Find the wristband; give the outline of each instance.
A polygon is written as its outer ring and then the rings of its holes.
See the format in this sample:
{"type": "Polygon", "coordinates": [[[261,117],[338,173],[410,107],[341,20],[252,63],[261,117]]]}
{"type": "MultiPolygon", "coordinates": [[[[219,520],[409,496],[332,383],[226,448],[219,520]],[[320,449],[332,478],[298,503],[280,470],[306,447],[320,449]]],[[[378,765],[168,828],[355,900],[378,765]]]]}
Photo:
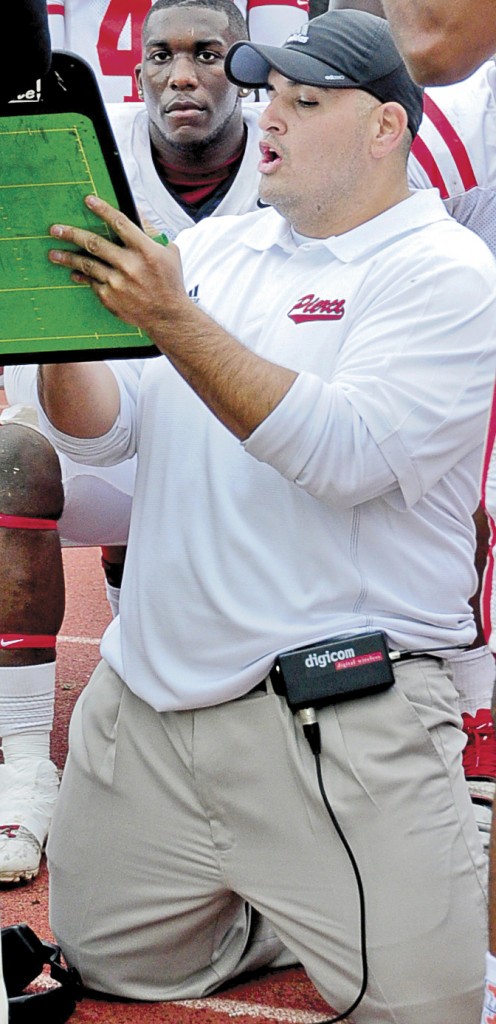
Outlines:
{"type": "Polygon", "coordinates": [[[35,635],[14,633],[12,634],[0,634],[0,649],[5,650],[13,650],[25,648],[31,649],[48,648],[56,648],[56,636],[52,635],[35,635]]]}
{"type": "Polygon", "coordinates": [[[53,530],[57,530],[57,523],[55,520],[35,517],[24,517],[0,513],[0,527],[26,529],[53,530]]]}

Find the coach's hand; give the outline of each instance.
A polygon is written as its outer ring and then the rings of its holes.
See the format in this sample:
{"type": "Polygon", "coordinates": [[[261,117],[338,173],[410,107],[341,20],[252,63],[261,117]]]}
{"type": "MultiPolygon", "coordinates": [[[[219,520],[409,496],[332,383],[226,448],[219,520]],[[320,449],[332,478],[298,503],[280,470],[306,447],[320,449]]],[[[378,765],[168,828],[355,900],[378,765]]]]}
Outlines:
{"type": "Polygon", "coordinates": [[[173,245],[164,246],[151,240],[121,212],[94,196],[85,199],[89,208],[100,217],[124,244],[118,245],[90,231],[61,225],[51,226],[52,237],[77,245],[83,251],[51,250],[48,256],[52,262],[70,268],[74,281],[91,287],[106,308],[126,322],[143,330],[168,358],[185,380],[225,426],[240,439],[245,439],[280,402],[296,379],[296,372],[270,362],[252,352],[189,299],[184,287],[179,249],[173,245]]]}
{"type": "Polygon", "coordinates": [[[154,242],[121,212],[94,195],[85,198],[86,204],[111,230],[122,242],[122,246],[88,230],[60,224],[51,226],[50,233],[53,238],[74,244],[84,251],[76,252],[65,249],[51,249],[48,254],[51,262],[72,269],[71,279],[77,283],[91,287],[104,307],[124,321],[143,330],[147,334],[152,334],[175,318],[188,299],[184,288],[179,250],[172,244],[165,247],[154,242]]]}

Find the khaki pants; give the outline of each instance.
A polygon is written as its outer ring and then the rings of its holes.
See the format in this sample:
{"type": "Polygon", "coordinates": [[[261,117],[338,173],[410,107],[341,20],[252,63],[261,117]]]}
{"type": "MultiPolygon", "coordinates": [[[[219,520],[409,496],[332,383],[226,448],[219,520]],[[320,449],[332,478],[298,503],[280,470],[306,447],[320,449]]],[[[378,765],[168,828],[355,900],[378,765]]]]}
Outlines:
{"type": "MultiPolygon", "coordinates": [[[[203,996],[249,967],[301,962],[323,996],[341,1013],[353,1001],[361,985],[358,897],[355,876],[319,794],[313,756],[297,721],[271,689],[216,707],[161,715],[137,698],[103,662],[77,703],[70,729],[70,750],[48,846],[52,927],[65,955],[92,988],[126,997],[159,1001],[203,996]]],[[[352,1018],[359,1024],[480,1024],[486,933],[485,862],[461,765],[462,736],[453,688],[440,661],[426,658],[397,666],[395,687],[384,693],[319,711],[323,745],[322,766],[326,793],[357,861],[365,889],[369,980],[365,997],[352,1018]]]]}

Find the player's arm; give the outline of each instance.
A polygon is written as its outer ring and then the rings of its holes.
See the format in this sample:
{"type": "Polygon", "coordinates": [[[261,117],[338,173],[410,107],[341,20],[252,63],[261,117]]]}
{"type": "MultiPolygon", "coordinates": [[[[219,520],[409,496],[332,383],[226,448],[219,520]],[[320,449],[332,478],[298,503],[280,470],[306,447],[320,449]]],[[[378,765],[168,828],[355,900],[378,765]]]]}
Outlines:
{"type": "MultiPolygon", "coordinates": [[[[87,253],[83,254],[63,249],[49,252],[52,262],[73,270],[72,280],[90,286],[106,308],[126,322],[141,328],[168,358],[187,382],[224,425],[239,439],[246,439],[281,401],[298,376],[292,371],[264,360],[246,348],[192,302],[184,289],[179,251],[174,244],[165,248],[151,240],[122,214],[101,200],[91,195],[86,202],[123,242],[122,247],[88,231],[60,225],[51,228],[52,237],[64,242],[70,241],[87,253]]],[[[64,386],[64,369],[54,367],[43,370],[44,407],[51,421],[58,429],[76,436],[88,436],[89,419],[78,408],[79,390],[88,395],[88,385],[84,382],[73,389],[73,371],[68,371],[68,386],[64,386]]],[[[116,407],[108,406],[104,417],[113,415],[116,407]]],[[[107,421],[105,417],[92,437],[97,436],[107,421]]]]}
{"type": "Polygon", "coordinates": [[[414,79],[422,85],[443,85],[462,80],[470,74],[496,51],[496,0],[479,0],[474,13],[474,0],[383,0],[383,5],[397,44],[414,79]]]}
{"type": "Polygon", "coordinates": [[[44,364],[38,368],[38,396],[45,413],[54,426],[61,432],[79,438],[90,438],[101,437],[109,431],[117,418],[120,406],[119,389],[115,376],[109,366],[102,362],[44,364]]]}
{"type": "Polygon", "coordinates": [[[281,46],[290,34],[298,30],[302,23],[308,20],[309,8],[309,0],[289,0],[285,3],[275,3],[270,0],[248,0],[246,14],[250,38],[253,41],[271,45],[281,46]]]}

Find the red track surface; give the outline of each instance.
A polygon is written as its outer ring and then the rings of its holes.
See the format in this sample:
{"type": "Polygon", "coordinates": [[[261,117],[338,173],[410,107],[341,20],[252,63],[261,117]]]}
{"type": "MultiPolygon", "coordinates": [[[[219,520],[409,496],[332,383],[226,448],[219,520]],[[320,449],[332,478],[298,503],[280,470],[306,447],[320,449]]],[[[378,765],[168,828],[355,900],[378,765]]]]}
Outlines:
{"type": "MultiPolygon", "coordinates": [[[[301,969],[282,971],[254,979],[213,997],[183,1004],[174,1003],[160,1004],[116,1003],[86,999],[81,1002],[70,1020],[77,1024],[104,1023],[109,1021],[119,1024],[225,1024],[234,1019],[241,1024],[259,1024],[276,1021],[286,1024],[310,1024],[326,1020],[331,1014],[301,969]]],[[[57,647],[57,681],[55,725],[52,737],[52,756],[59,768],[63,768],[67,751],[67,729],[74,702],[89,678],[99,658],[99,639],[110,618],[110,612],[106,601],[99,549],[73,549],[64,551],[67,595],[66,613],[57,647]]],[[[48,884],[45,860],[36,881],[23,886],[3,887],[0,895],[2,925],[26,922],[41,938],[52,939],[48,923],[47,903],[48,884]]]]}

